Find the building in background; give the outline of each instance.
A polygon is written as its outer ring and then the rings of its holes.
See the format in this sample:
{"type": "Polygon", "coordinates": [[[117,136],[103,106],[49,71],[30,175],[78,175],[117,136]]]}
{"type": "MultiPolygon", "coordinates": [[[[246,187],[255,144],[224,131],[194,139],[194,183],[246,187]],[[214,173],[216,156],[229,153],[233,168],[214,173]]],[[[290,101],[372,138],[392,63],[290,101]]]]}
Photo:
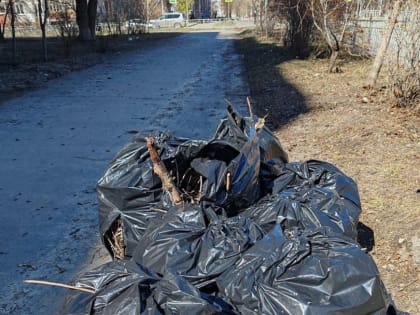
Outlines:
{"type": "MultiPolygon", "coordinates": [[[[17,0],[13,2],[16,15],[16,26],[28,26],[36,24],[39,24],[38,9],[38,0],[17,0]]],[[[75,13],[75,4],[74,0],[49,0],[48,4],[49,8],[49,17],[48,22],[52,24],[57,23],[62,20],[68,20],[75,21],[76,16],[75,13]]],[[[3,23],[7,8],[8,1],[0,1],[0,22],[3,23]]],[[[43,6],[44,2],[42,0],[41,5],[43,6]]],[[[9,14],[9,20],[10,18],[10,12],[9,14]]]]}

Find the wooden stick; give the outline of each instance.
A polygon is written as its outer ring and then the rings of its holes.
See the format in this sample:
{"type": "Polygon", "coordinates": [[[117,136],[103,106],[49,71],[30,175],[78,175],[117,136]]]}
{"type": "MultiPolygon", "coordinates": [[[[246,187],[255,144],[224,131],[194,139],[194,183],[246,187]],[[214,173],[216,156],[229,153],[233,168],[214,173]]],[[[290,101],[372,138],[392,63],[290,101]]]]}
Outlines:
{"type": "Polygon", "coordinates": [[[149,209],[157,212],[166,213],[167,213],[167,210],[165,210],[157,208],[151,208],[149,209]]]}
{"type": "Polygon", "coordinates": [[[38,280],[24,280],[24,283],[33,284],[37,284],[53,286],[65,288],[82,292],[91,294],[95,294],[97,292],[96,291],[92,289],[82,288],[70,285],[59,283],[46,281],[38,280]]]}
{"type": "Polygon", "coordinates": [[[203,178],[204,177],[200,176],[200,180],[199,193],[198,200],[199,202],[202,196],[203,190],[203,178]]]}
{"type": "Polygon", "coordinates": [[[251,120],[253,117],[252,105],[251,104],[250,99],[247,95],[246,101],[247,100],[248,109],[251,120]]]}
{"type": "Polygon", "coordinates": [[[148,149],[153,165],[153,169],[156,175],[161,179],[162,183],[163,189],[168,192],[174,205],[182,204],[182,200],[180,194],[168,172],[165,165],[161,160],[154,145],[154,139],[151,137],[146,137],[147,145],[148,149]]]}
{"type": "Polygon", "coordinates": [[[227,172],[226,177],[226,191],[229,192],[231,185],[231,173],[229,172],[227,172]]]}
{"type": "Polygon", "coordinates": [[[266,119],[268,115],[266,115],[262,118],[259,118],[257,122],[255,124],[255,128],[257,131],[263,128],[265,124],[265,119],[266,119]]]}
{"type": "Polygon", "coordinates": [[[233,108],[233,104],[226,98],[224,98],[225,102],[230,106],[233,108]]]}

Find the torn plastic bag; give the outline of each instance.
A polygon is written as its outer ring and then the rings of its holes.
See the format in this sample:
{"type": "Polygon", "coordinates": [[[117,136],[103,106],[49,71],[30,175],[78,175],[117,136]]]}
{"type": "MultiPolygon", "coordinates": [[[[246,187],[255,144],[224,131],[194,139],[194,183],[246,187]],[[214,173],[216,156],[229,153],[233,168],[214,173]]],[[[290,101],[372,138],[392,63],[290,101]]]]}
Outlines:
{"type": "Polygon", "coordinates": [[[363,252],[354,241],[342,235],[333,233],[329,228],[320,228],[316,230],[302,232],[296,229],[283,232],[280,226],[276,225],[265,237],[244,253],[239,261],[219,277],[217,283],[220,292],[230,300],[232,304],[236,306],[241,314],[288,314],[292,315],[327,314],[386,314],[388,309],[393,310],[392,302],[380,279],[378,270],[371,256],[363,252]]]}
{"type": "Polygon", "coordinates": [[[213,284],[216,277],[230,267],[240,258],[240,254],[249,248],[264,236],[260,227],[249,219],[240,216],[229,218],[217,215],[211,208],[207,208],[204,213],[199,205],[189,205],[180,213],[174,206],[161,221],[155,220],[139,242],[132,259],[159,274],[172,273],[180,275],[199,288],[213,284]]]}
{"type": "Polygon", "coordinates": [[[247,209],[242,214],[251,218],[267,232],[278,222],[284,230],[296,227],[303,229],[314,229],[318,227],[327,226],[337,233],[341,233],[354,239],[357,239],[357,228],[361,207],[356,183],[350,178],[343,174],[340,170],[328,163],[317,161],[309,161],[305,163],[286,163],[282,172],[274,182],[274,186],[278,194],[265,197],[247,209]]]}
{"type": "Polygon", "coordinates": [[[236,314],[231,306],[219,297],[209,296],[201,292],[181,277],[170,274],[160,276],[131,261],[114,261],[82,275],[76,284],[77,287],[95,289],[96,293],[92,295],[84,293],[71,293],[66,299],[62,314],[75,315],[93,315],[164,314],[236,314]]]}
{"type": "MultiPolygon", "coordinates": [[[[130,257],[135,247],[151,220],[161,216],[171,205],[169,197],[162,190],[161,180],[153,172],[153,167],[150,161],[146,142],[145,135],[138,135],[128,144],[118,152],[97,184],[97,192],[99,208],[99,224],[103,242],[110,253],[115,254],[116,245],[113,239],[115,234],[122,233],[124,252],[119,258],[130,257]]],[[[162,134],[154,138],[162,160],[171,168],[176,169],[183,175],[189,166],[190,158],[195,155],[207,142],[179,138],[175,138],[167,134],[162,134]]],[[[182,186],[182,182],[177,184],[182,186]]]]}
{"type": "Polygon", "coordinates": [[[210,142],[200,153],[198,157],[191,162],[191,167],[199,174],[205,178],[202,190],[202,200],[214,203],[216,205],[224,208],[230,216],[236,215],[239,209],[245,208],[257,201],[262,195],[259,179],[260,169],[260,153],[258,141],[259,137],[256,135],[245,143],[240,152],[234,155],[235,151],[228,143],[217,141],[210,142]]]}
{"type": "MultiPolygon", "coordinates": [[[[248,117],[242,117],[229,105],[227,109],[228,113],[227,117],[220,122],[213,137],[214,140],[223,140],[231,144],[238,151],[240,151],[247,141],[254,136],[256,119],[248,117]]],[[[261,161],[266,161],[274,159],[278,159],[284,162],[288,162],[288,155],[283,149],[280,142],[277,137],[273,135],[271,131],[265,126],[259,131],[259,142],[261,161]]]]}

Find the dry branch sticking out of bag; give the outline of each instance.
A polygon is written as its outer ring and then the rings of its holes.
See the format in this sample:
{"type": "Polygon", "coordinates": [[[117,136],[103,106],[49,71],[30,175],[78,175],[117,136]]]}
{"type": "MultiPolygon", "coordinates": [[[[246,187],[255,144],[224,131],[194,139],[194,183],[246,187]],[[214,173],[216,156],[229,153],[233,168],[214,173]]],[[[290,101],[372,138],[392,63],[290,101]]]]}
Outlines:
{"type": "Polygon", "coordinates": [[[151,136],[146,138],[147,143],[147,147],[150,155],[150,158],[153,164],[153,169],[155,173],[161,180],[163,189],[168,192],[174,205],[178,205],[182,203],[182,199],[179,192],[172,179],[165,165],[161,160],[157,151],[154,144],[154,140],[151,136]]]}
{"type": "Polygon", "coordinates": [[[110,232],[111,235],[105,236],[106,239],[112,251],[114,258],[114,259],[123,260],[125,257],[125,252],[124,237],[122,224],[121,217],[114,222],[113,227],[111,227],[110,232]]]}

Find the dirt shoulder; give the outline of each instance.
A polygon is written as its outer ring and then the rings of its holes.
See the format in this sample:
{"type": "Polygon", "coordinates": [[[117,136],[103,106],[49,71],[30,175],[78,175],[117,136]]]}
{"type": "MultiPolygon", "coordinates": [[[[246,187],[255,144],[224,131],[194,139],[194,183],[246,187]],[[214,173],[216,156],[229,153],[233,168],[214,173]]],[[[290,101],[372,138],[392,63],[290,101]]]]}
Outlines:
{"type": "Polygon", "coordinates": [[[324,160],[336,165],[357,182],[362,201],[362,211],[361,222],[373,230],[375,245],[371,253],[376,262],[385,285],[394,298],[398,308],[415,314],[419,311],[420,289],[420,173],[418,166],[420,159],[420,117],[418,109],[404,110],[390,107],[391,99],[383,93],[373,93],[361,88],[370,65],[370,61],[357,61],[342,63],[342,73],[327,74],[325,70],[327,66],[325,61],[295,59],[280,47],[267,42],[258,42],[250,37],[237,42],[238,51],[243,54],[255,110],[259,115],[268,114],[270,123],[293,161],[303,161],[311,159],[324,160]]]}
{"type": "Polygon", "coordinates": [[[40,51],[41,43],[40,39],[18,39],[17,44],[17,55],[18,65],[12,66],[10,53],[12,50],[10,40],[0,42],[0,52],[5,52],[0,63],[0,104],[8,99],[18,96],[29,90],[41,87],[47,82],[60,77],[68,73],[84,69],[107,60],[127,51],[158,44],[160,40],[179,35],[179,33],[173,32],[163,33],[158,33],[135,35],[128,35],[117,37],[98,37],[96,41],[91,43],[82,43],[75,39],[64,42],[59,38],[52,38],[48,39],[48,54],[49,62],[44,62],[41,60],[42,52],[40,51]]]}

